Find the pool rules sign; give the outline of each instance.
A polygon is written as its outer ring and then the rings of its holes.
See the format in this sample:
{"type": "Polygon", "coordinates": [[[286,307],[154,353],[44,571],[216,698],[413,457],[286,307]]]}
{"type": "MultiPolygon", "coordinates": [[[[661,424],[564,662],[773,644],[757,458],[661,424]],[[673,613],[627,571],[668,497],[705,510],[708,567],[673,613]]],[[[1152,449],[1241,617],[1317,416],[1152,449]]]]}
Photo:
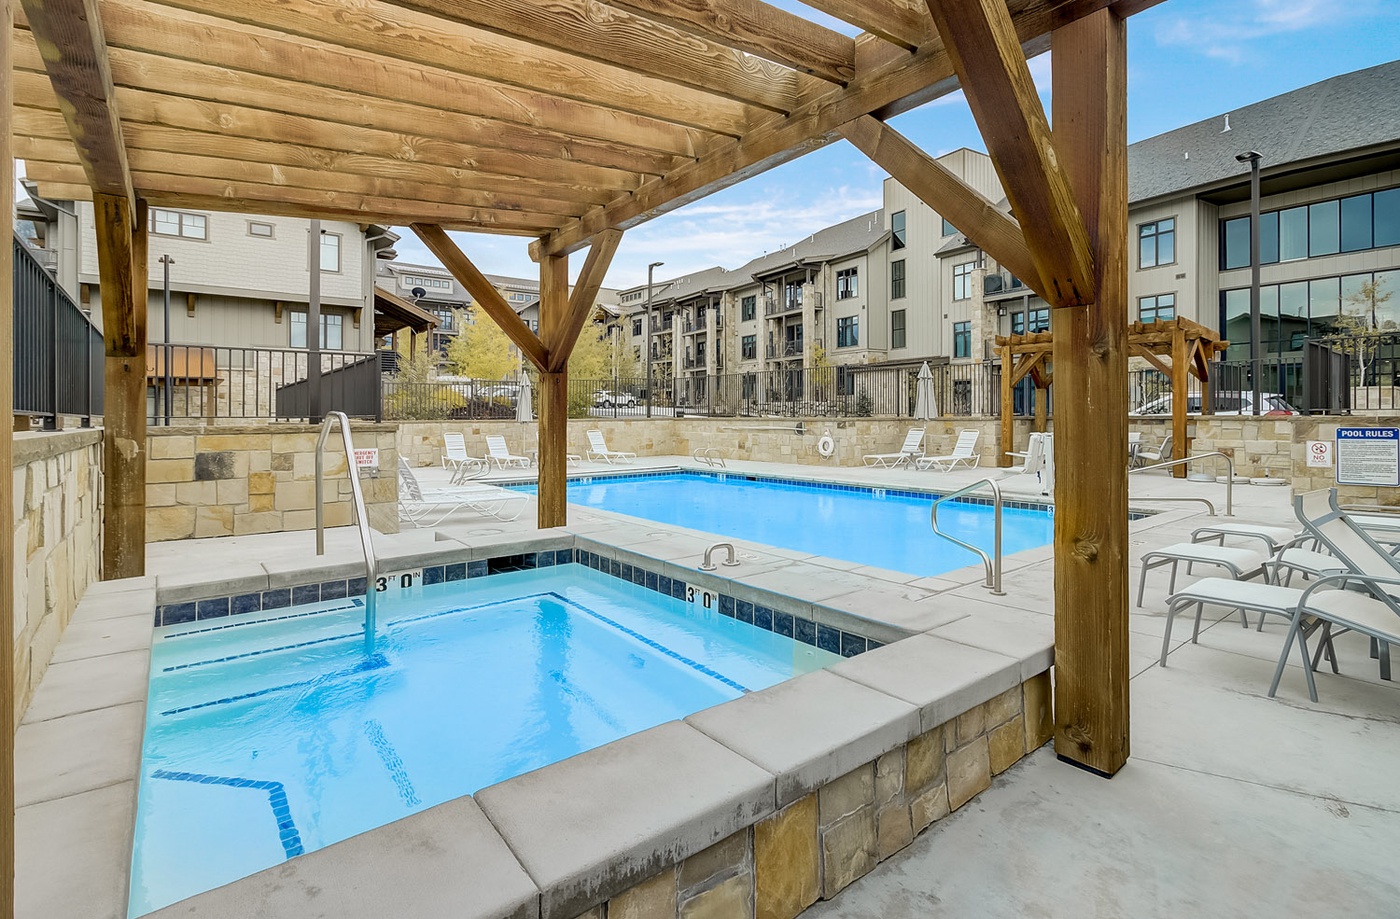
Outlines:
{"type": "Polygon", "coordinates": [[[1337,429],[1335,457],[1337,483],[1344,485],[1400,486],[1400,428],[1386,427],[1348,427],[1337,429]]]}

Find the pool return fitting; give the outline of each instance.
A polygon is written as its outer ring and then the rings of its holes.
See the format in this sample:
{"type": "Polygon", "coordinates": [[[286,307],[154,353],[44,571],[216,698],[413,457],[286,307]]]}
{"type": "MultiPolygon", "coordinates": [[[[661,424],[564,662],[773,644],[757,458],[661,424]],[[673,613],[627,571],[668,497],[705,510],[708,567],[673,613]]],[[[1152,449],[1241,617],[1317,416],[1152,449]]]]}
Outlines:
{"type": "Polygon", "coordinates": [[[717,566],[713,562],[712,557],[714,550],[722,548],[727,550],[727,560],[721,563],[727,567],[737,567],[739,563],[736,558],[736,553],[733,544],[728,542],[719,542],[706,548],[700,570],[709,571],[715,571],[717,566]]]}

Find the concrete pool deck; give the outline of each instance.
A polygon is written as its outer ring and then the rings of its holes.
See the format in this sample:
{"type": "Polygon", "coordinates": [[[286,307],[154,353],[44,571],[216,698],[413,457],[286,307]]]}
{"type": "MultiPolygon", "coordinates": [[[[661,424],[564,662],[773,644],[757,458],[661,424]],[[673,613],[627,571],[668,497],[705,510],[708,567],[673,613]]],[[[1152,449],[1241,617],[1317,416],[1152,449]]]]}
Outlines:
{"type": "MultiPolygon", "coordinates": [[[[1133,759],[1110,783],[1057,763],[1045,748],[997,778],[991,788],[806,916],[1275,915],[1300,908],[1378,916],[1394,910],[1397,889],[1387,855],[1400,848],[1400,797],[1383,766],[1400,754],[1400,698],[1394,685],[1380,682],[1363,641],[1338,640],[1342,676],[1318,673],[1320,704],[1308,703],[1298,666],[1291,664],[1276,701],[1264,697],[1285,629],[1272,621],[1262,634],[1216,616],[1195,647],[1182,625],[1166,670],[1154,666],[1162,636],[1166,572],[1149,572],[1145,609],[1132,609],[1130,628],[1134,712],[1133,759]]],[[[1006,596],[994,597],[982,587],[980,568],[923,578],[741,543],[741,567],[719,571],[821,608],[875,609],[917,631],[935,627],[941,639],[1021,660],[1021,680],[1043,668],[1051,609],[1053,564],[1048,547],[1007,558],[1006,596]]],[[[65,663],[120,657],[138,623],[126,606],[158,589],[173,592],[261,577],[271,586],[312,562],[313,535],[305,532],[148,545],[150,579],[103,606],[110,621],[94,630],[90,611],[65,638],[65,663]]],[[[460,512],[437,528],[375,538],[383,570],[414,567],[452,546],[479,557],[504,554],[551,534],[534,530],[532,505],[512,524],[460,512]]],[[[570,525],[556,534],[626,551],[630,545],[693,576],[708,535],[570,507],[570,525]]],[[[729,471],[949,490],[999,470],[963,470],[945,475],[914,471],[731,462],[729,471]]],[[[1143,551],[1185,539],[1208,519],[1202,507],[1151,505],[1162,513],[1133,525],[1130,555],[1134,582],[1143,551]]],[[[1244,522],[1287,524],[1292,520],[1285,488],[1238,486],[1235,513],[1244,522]]],[[[47,686],[24,718],[29,728],[62,714],[82,713],[82,687],[47,686]]],[[[1224,486],[1178,481],[1153,473],[1131,478],[1133,495],[1203,494],[1220,503],[1224,486]]],[[[329,531],[327,559],[345,577],[361,564],[353,530],[329,531]]],[[[63,816],[52,785],[20,786],[29,807],[63,816]]],[[[92,787],[87,796],[114,796],[100,775],[61,776],[57,786],[92,787]]],[[[593,472],[693,464],[686,458],[646,458],[631,467],[584,466],[593,472]]],[[[1021,475],[1005,482],[1008,496],[1038,499],[1038,485],[1021,475]]],[[[750,758],[775,757],[765,768],[781,776],[783,750],[752,749],[750,758]]],[[[405,843],[414,842],[423,822],[400,821],[405,843]]],[[[428,485],[447,475],[432,468],[416,470],[428,485]]],[[[425,897],[423,906],[461,907],[446,898],[425,897]]],[[[923,727],[945,715],[932,702],[923,727]]],[[[52,752],[61,741],[30,730],[52,752]]],[[[82,680],[71,665],[56,673],[82,680]]],[[[114,797],[112,821],[123,819],[114,797]]],[[[842,674],[861,683],[877,677],[842,674]]]]}

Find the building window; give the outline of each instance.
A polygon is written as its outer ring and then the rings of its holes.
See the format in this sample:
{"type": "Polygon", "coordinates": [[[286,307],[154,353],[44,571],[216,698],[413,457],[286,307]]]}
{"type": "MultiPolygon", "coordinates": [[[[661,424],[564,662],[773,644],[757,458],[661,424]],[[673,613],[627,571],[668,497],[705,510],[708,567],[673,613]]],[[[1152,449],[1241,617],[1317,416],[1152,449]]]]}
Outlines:
{"type": "Polygon", "coordinates": [[[906,310],[896,310],[891,312],[891,349],[906,348],[906,310]]]}
{"type": "Polygon", "coordinates": [[[756,358],[757,349],[756,346],[756,335],[746,335],[741,338],[741,358],[745,360],[752,360],[756,358]]]}
{"type": "MultiPolygon", "coordinates": [[[[343,350],[343,315],[323,312],[320,316],[321,336],[321,348],[327,350],[343,350]]],[[[306,311],[290,311],[290,348],[308,348],[306,329],[308,315],[306,311]]]]}
{"type": "Polygon", "coordinates": [[[842,317],[837,319],[837,348],[858,346],[858,317],[842,317]]]}
{"type": "Polygon", "coordinates": [[[955,265],[953,271],[953,300],[965,300],[971,298],[973,269],[977,266],[974,261],[955,265]]]}
{"type": "Polygon", "coordinates": [[[1025,330],[1025,323],[1026,313],[1018,311],[1011,314],[1010,319],[1010,328],[1011,334],[1023,334],[1025,330]]]}
{"type": "Polygon", "coordinates": [[[1175,263],[1175,218],[1165,218],[1154,222],[1139,225],[1139,268],[1146,268],[1175,263]]]}
{"type": "MultiPolygon", "coordinates": [[[[1400,245],[1400,188],[1260,213],[1260,264],[1269,264],[1391,246],[1400,245]]],[[[1242,216],[1222,220],[1220,234],[1220,268],[1226,270],[1249,267],[1250,217],[1242,216]]]]}
{"type": "Polygon", "coordinates": [[[942,220],[941,232],[943,237],[947,237],[957,235],[958,232],[954,226],[944,217],[942,220]]]}
{"type": "Polygon", "coordinates": [[[741,298],[741,321],[749,321],[755,319],[756,315],[756,303],[757,299],[756,295],[751,295],[741,298]]]}
{"type": "Polygon", "coordinates": [[[1027,316],[1027,324],[1029,332],[1034,333],[1048,330],[1050,327],[1050,309],[1047,307],[1028,311],[1027,316]]]}
{"type": "Polygon", "coordinates": [[[636,337],[643,335],[643,326],[641,318],[635,318],[632,323],[632,335],[636,337]]]}
{"type": "Polygon", "coordinates": [[[891,263],[891,299],[899,299],[905,297],[906,293],[905,274],[905,261],[901,259],[891,263]]]}
{"type": "Polygon", "coordinates": [[[270,223],[254,221],[249,221],[247,225],[248,231],[248,235],[261,238],[274,238],[275,234],[275,226],[270,223]]]}
{"type": "Polygon", "coordinates": [[[969,358],[971,351],[971,321],[963,321],[953,323],[953,358],[969,358]]]}
{"type": "Polygon", "coordinates": [[[321,237],[320,256],[320,270],[324,272],[339,272],[341,268],[340,251],[341,238],[339,234],[323,232],[321,237]]]}
{"type": "Polygon", "coordinates": [[[180,237],[199,240],[208,240],[207,217],[203,215],[153,208],[150,212],[150,232],[160,235],[180,237]]]}
{"type": "Polygon", "coordinates": [[[838,300],[852,298],[858,295],[858,275],[857,268],[838,270],[836,275],[838,300]]]}
{"type": "Polygon", "coordinates": [[[894,213],[891,218],[892,236],[891,248],[897,250],[905,248],[907,244],[906,239],[906,211],[900,211],[894,213]]]}
{"type": "Polygon", "coordinates": [[[1155,296],[1139,298],[1139,318],[1141,322],[1146,323],[1175,319],[1175,299],[1174,294],[1163,294],[1155,296]]]}
{"type": "Polygon", "coordinates": [[[790,310],[795,309],[800,309],[802,305],[802,286],[801,282],[787,282],[784,287],[786,308],[790,310]]]}
{"type": "Polygon", "coordinates": [[[836,367],[836,383],[837,391],[838,395],[851,396],[855,395],[855,374],[850,368],[844,367],[836,367]]]}

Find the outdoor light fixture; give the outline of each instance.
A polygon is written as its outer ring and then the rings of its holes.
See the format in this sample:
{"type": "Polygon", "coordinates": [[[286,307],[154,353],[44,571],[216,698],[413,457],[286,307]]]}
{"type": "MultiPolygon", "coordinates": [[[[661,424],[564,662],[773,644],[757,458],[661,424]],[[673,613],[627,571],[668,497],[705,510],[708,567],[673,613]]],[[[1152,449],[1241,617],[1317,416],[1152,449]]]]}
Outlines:
{"type": "Polygon", "coordinates": [[[648,275],[646,309],[646,377],[646,417],[650,418],[652,413],[652,301],[653,273],[655,268],[664,265],[664,262],[659,261],[648,264],[648,275]]]}
{"type": "Polygon", "coordinates": [[[1250,249],[1251,279],[1250,296],[1251,337],[1250,342],[1250,355],[1253,403],[1252,415],[1261,415],[1261,361],[1262,357],[1260,295],[1260,164],[1262,154],[1252,150],[1236,155],[1237,162],[1249,164],[1251,188],[1250,249]]]}

